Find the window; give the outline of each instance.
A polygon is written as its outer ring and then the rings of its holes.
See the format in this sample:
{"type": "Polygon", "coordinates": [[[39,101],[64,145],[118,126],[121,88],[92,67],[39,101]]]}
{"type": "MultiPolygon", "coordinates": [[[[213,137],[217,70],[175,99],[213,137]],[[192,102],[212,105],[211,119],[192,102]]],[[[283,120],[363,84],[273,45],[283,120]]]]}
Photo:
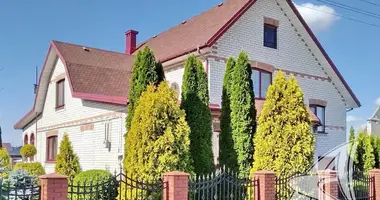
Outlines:
{"type": "Polygon", "coordinates": [[[34,133],[32,133],[30,137],[30,144],[33,145],[34,145],[35,140],[34,133]]]}
{"type": "Polygon", "coordinates": [[[28,136],[29,135],[25,134],[24,139],[24,145],[28,144],[28,136]]]}
{"type": "Polygon", "coordinates": [[[264,46],[272,48],[277,49],[277,27],[272,25],[266,24],[264,24],[264,46]]]}
{"type": "Polygon", "coordinates": [[[310,105],[310,108],[313,113],[317,116],[320,121],[320,125],[313,127],[315,133],[325,133],[325,108],[324,106],[316,105],[310,105]]]}
{"type": "Polygon", "coordinates": [[[54,161],[56,160],[57,150],[57,136],[51,136],[47,138],[47,161],[54,161]]]}
{"type": "Polygon", "coordinates": [[[64,95],[64,81],[65,83],[64,79],[61,80],[56,83],[56,108],[60,108],[64,106],[65,102],[64,95]]]}
{"type": "Polygon", "coordinates": [[[267,92],[268,88],[272,81],[272,74],[269,72],[253,69],[252,72],[252,77],[255,96],[255,98],[260,99],[265,99],[266,97],[267,92]]]}

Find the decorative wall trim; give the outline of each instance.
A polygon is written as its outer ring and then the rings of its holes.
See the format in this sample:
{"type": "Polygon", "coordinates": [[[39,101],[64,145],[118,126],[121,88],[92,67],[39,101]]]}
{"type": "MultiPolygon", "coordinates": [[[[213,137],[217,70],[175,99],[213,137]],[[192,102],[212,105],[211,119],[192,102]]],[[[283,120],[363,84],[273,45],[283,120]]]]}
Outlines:
{"type": "Polygon", "coordinates": [[[264,24],[272,25],[273,26],[278,27],[279,25],[279,20],[273,19],[274,18],[264,17],[264,24]]]}
{"type": "Polygon", "coordinates": [[[326,107],[327,105],[327,101],[319,99],[309,99],[309,105],[317,105],[326,107]]]}
{"type": "Polygon", "coordinates": [[[88,124],[82,125],[80,127],[80,131],[82,132],[87,131],[94,130],[94,123],[90,123],[92,124],[88,124]]]}
{"type": "Polygon", "coordinates": [[[275,71],[275,67],[272,65],[261,62],[255,61],[250,61],[251,65],[252,68],[256,68],[259,69],[273,73],[275,71]]]}
{"type": "Polygon", "coordinates": [[[66,74],[64,73],[62,73],[60,74],[55,77],[53,77],[55,78],[51,80],[51,83],[55,83],[61,80],[66,78],[66,74]]]}
{"type": "Polygon", "coordinates": [[[330,130],[338,130],[345,131],[346,129],[346,127],[342,126],[328,125],[325,126],[325,127],[330,130]]]}
{"type": "Polygon", "coordinates": [[[80,119],[56,124],[44,127],[42,127],[38,128],[38,132],[42,132],[47,130],[59,128],[70,126],[76,126],[81,125],[84,123],[94,123],[92,122],[106,117],[119,117],[123,115],[124,114],[120,111],[118,112],[112,112],[99,115],[91,117],[85,118],[80,119]]]}
{"type": "Polygon", "coordinates": [[[58,130],[51,130],[46,132],[46,137],[54,136],[58,135],[58,130]]]}

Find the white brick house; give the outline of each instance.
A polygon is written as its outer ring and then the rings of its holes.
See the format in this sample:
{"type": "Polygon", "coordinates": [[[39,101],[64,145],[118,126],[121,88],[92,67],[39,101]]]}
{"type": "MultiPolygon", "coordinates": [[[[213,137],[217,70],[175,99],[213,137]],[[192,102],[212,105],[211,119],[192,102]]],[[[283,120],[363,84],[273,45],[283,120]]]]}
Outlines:
{"type": "Polygon", "coordinates": [[[369,135],[373,134],[375,136],[379,137],[380,135],[380,105],[375,111],[373,115],[367,120],[367,124],[365,129],[369,135]]]}
{"type": "Polygon", "coordinates": [[[223,78],[226,59],[230,56],[237,56],[240,51],[246,51],[251,61],[256,98],[256,108],[259,114],[265,99],[266,89],[278,71],[283,70],[287,75],[294,74],[305,94],[305,104],[310,105],[310,113],[314,124],[322,124],[315,128],[317,141],[315,157],[320,156],[346,140],[346,110],[359,107],[360,103],[331,60],[323,49],[290,0],[227,0],[227,1],[136,46],[136,31],[126,32],[126,53],[119,53],[55,41],[51,43],[40,79],[33,109],[16,124],[15,128],[23,130],[24,143],[30,143],[32,137],[38,151],[35,159],[43,164],[47,172],[53,172],[55,157],[61,136],[67,132],[79,157],[81,165],[84,170],[96,168],[114,170],[120,167],[123,153],[123,135],[126,131],[124,125],[129,86],[129,80],[135,52],[147,45],[155,52],[156,58],[163,62],[167,80],[180,91],[182,80],[184,61],[188,55],[193,54],[202,59],[209,78],[210,106],[213,116],[213,137],[215,160],[218,156],[218,145],[219,119],[223,78]]]}

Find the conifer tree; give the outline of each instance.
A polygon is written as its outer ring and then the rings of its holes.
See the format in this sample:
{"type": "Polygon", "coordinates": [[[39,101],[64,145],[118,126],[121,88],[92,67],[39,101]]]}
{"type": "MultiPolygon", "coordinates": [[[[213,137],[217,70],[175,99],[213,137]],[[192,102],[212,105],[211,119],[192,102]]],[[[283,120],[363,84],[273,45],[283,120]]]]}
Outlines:
{"type": "Polygon", "coordinates": [[[209,99],[207,75],[200,60],[198,60],[194,55],[187,58],[185,65],[185,69],[183,77],[181,107],[186,112],[186,120],[190,128],[190,150],[194,165],[194,171],[198,174],[203,174],[211,172],[214,166],[211,136],[212,138],[212,124],[211,113],[209,107],[209,99]]]}
{"type": "Polygon", "coordinates": [[[2,130],[0,125],[0,148],[2,148],[2,130]]]}
{"type": "Polygon", "coordinates": [[[245,52],[241,52],[239,55],[232,73],[231,89],[231,118],[232,138],[234,142],[234,150],[236,151],[238,168],[239,176],[244,176],[248,175],[252,165],[253,157],[253,138],[256,128],[256,120],[255,99],[253,89],[253,85],[251,77],[252,71],[251,67],[248,61],[248,57],[245,52]]]}
{"type": "Polygon", "coordinates": [[[375,165],[375,168],[378,169],[380,168],[380,137],[376,137],[375,139],[375,143],[374,150],[375,158],[377,158],[375,165]]]}
{"type": "Polygon", "coordinates": [[[374,149],[372,145],[371,139],[372,137],[367,135],[367,137],[365,139],[364,148],[365,146],[364,159],[364,164],[363,168],[366,172],[372,169],[374,169],[376,162],[375,158],[374,149]]]}
{"type": "Polygon", "coordinates": [[[177,93],[168,87],[168,82],[162,82],[159,86],[149,85],[146,91],[142,93],[138,106],[136,108],[131,127],[126,139],[126,157],[124,161],[125,173],[137,177],[145,181],[157,181],[165,172],[177,170],[188,172],[192,172],[192,167],[190,155],[190,129],[185,119],[185,112],[179,108],[177,93]]]}
{"type": "Polygon", "coordinates": [[[270,170],[285,176],[305,172],[311,167],[313,159],[315,139],[311,131],[310,124],[310,117],[307,109],[304,103],[303,93],[296,80],[293,75],[288,81],[280,70],[275,78],[273,84],[269,87],[264,105],[258,123],[258,129],[254,139],[255,149],[253,171],[262,170],[270,170]]]}
{"type": "Polygon", "coordinates": [[[128,97],[128,113],[126,121],[126,127],[128,132],[129,127],[130,128],[134,112],[135,109],[138,103],[138,100],[141,94],[146,88],[149,83],[158,84],[165,79],[162,64],[156,62],[153,52],[146,46],[143,51],[138,51],[133,67],[132,76],[131,78],[130,89],[128,97]]]}
{"type": "Polygon", "coordinates": [[[67,133],[65,133],[59,147],[59,154],[57,154],[56,159],[55,172],[59,174],[65,175],[69,177],[69,180],[72,180],[75,176],[76,175],[81,172],[81,170],[78,156],[74,153],[71,142],[70,141],[67,133]]]}
{"type": "Polygon", "coordinates": [[[222,98],[222,104],[220,120],[221,132],[219,139],[219,157],[220,165],[225,166],[237,172],[238,168],[237,157],[236,153],[234,149],[234,142],[232,137],[231,118],[231,106],[230,108],[231,100],[231,93],[230,89],[232,82],[232,73],[235,66],[235,62],[234,58],[230,57],[227,61],[226,67],[224,75],[223,85],[222,98]]]}
{"type": "Polygon", "coordinates": [[[366,150],[365,146],[367,135],[366,133],[362,132],[360,132],[356,140],[357,143],[355,152],[354,153],[354,163],[356,168],[361,171],[364,171],[364,165],[365,161],[364,156],[366,150]]]}

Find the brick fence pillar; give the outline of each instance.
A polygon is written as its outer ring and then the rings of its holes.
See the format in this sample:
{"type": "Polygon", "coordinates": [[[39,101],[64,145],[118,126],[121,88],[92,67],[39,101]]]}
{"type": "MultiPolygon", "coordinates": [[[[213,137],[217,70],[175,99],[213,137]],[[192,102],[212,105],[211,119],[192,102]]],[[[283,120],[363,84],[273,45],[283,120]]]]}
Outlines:
{"type": "Polygon", "coordinates": [[[337,171],[327,170],[323,170],[325,171],[320,171],[318,172],[319,180],[319,188],[318,192],[319,200],[333,200],[338,199],[339,187],[338,182],[337,171]]]}
{"type": "Polygon", "coordinates": [[[40,197],[41,200],[67,200],[68,188],[68,177],[60,174],[53,173],[51,174],[43,175],[39,177],[41,186],[40,197]]]}
{"type": "Polygon", "coordinates": [[[370,197],[372,197],[373,200],[380,200],[380,169],[372,169],[374,170],[369,170],[369,176],[371,180],[370,181],[369,193],[370,197]]]}
{"type": "Polygon", "coordinates": [[[173,172],[168,172],[163,175],[164,184],[163,191],[163,200],[188,200],[188,188],[189,174],[187,173],[175,171],[173,172]]]}
{"type": "Polygon", "coordinates": [[[276,176],[274,172],[268,171],[258,171],[254,173],[254,177],[257,182],[254,190],[255,196],[254,200],[275,200],[276,195],[275,186],[276,180],[276,176]]]}

